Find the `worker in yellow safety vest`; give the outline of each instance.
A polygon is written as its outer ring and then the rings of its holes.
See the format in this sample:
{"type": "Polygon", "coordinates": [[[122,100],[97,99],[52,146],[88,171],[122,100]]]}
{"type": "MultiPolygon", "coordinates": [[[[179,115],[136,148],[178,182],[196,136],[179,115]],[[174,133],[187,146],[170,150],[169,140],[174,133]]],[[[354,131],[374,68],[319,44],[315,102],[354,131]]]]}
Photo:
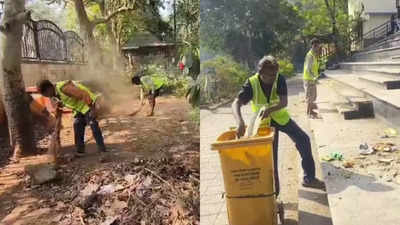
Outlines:
{"type": "Polygon", "coordinates": [[[156,103],[156,98],[161,95],[160,94],[161,89],[163,88],[166,83],[166,78],[160,75],[154,74],[146,74],[146,71],[140,71],[140,72],[136,74],[132,77],[131,81],[133,85],[140,85],[141,89],[141,100],[143,105],[143,94],[147,97],[150,107],[150,109],[146,116],[153,116],[154,114],[154,110],[156,103]]]}
{"type": "Polygon", "coordinates": [[[75,119],[73,124],[75,140],[75,144],[78,156],[85,153],[85,145],[84,141],[85,133],[85,128],[88,124],[91,129],[99,151],[102,152],[106,152],[103,136],[96,117],[96,102],[98,95],[94,94],[89,88],[76,81],[67,80],[58,82],[54,85],[48,80],[41,80],[38,85],[39,92],[44,96],[56,100],[56,104],[61,104],[57,106],[64,106],[73,110],[73,114],[75,119]]]}
{"type": "Polygon", "coordinates": [[[304,176],[302,185],[306,187],[320,188],[324,188],[324,183],[315,177],[315,165],[311,150],[310,137],[291,119],[286,107],[288,102],[286,81],[284,77],[278,74],[279,66],[276,60],[273,56],[265,56],[258,62],[258,72],[249,78],[243,86],[237,97],[232,104],[233,113],[238,125],[237,136],[242,137],[245,132],[245,124],[241,112],[241,107],[251,101],[252,111],[258,114],[261,108],[265,108],[261,123],[275,128],[275,133],[273,145],[275,189],[278,196],[280,189],[279,185],[278,166],[278,147],[279,131],[286,133],[296,145],[296,147],[302,159],[302,167],[304,171],[304,176]]]}
{"type": "Polygon", "coordinates": [[[318,59],[320,50],[320,43],[318,39],[315,38],[311,40],[312,47],[307,54],[305,59],[304,66],[303,75],[305,94],[305,98],[307,106],[307,116],[312,119],[320,118],[315,110],[318,108],[315,102],[317,98],[317,80],[319,77],[319,70],[320,64],[318,59]]]}

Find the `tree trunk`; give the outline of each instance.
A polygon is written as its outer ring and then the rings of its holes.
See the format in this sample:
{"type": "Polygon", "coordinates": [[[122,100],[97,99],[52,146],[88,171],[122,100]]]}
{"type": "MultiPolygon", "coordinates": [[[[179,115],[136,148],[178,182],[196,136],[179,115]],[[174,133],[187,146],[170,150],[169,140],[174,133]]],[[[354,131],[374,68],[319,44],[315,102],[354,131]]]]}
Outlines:
{"type": "Polygon", "coordinates": [[[94,71],[94,68],[99,66],[99,62],[101,57],[97,47],[97,44],[93,34],[94,26],[89,19],[87,14],[85,8],[84,4],[82,0],[74,0],[75,10],[78,18],[80,29],[80,33],[82,37],[85,41],[87,45],[88,57],[89,55],[88,60],[89,68],[92,68],[94,71]]]}
{"type": "MultiPolygon", "coordinates": [[[[116,37],[114,34],[113,29],[114,24],[113,20],[111,20],[106,23],[106,29],[109,40],[111,45],[112,57],[112,62],[113,70],[117,70],[118,66],[118,53],[116,37]]],[[[103,1],[99,2],[99,5],[102,15],[104,18],[108,16],[108,13],[106,9],[105,2],[106,1],[103,1]]]]}
{"type": "Polygon", "coordinates": [[[329,0],[325,0],[325,4],[327,8],[331,19],[332,27],[332,36],[335,49],[335,63],[337,63],[339,59],[338,60],[339,53],[340,55],[341,50],[338,43],[338,32],[336,22],[336,0],[333,0],[333,4],[332,7],[329,3],[329,0]]]}
{"type": "Polygon", "coordinates": [[[29,99],[25,91],[25,87],[21,71],[21,50],[22,28],[23,23],[29,18],[29,13],[24,12],[25,8],[25,0],[6,0],[4,8],[4,16],[1,27],[3,33],[1,43],[3,55],[2,64],[2,78],[3,100],[8,121],[8,124],[10,132],[10,139],[16,160],[21,155],[28,155],[36,152],[36,150],[33,138],[32,119],[29,107],[29,99]]]}

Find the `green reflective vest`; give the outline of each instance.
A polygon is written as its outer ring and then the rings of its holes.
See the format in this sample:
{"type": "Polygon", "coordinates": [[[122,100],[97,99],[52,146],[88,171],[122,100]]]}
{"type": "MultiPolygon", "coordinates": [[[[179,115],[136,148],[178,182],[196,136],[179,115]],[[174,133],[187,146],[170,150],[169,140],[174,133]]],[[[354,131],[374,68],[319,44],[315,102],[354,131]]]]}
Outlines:
{"type": "MultiPolygon", "coordinates": [[[[279,104],[280,100],[279,96],[277,93],[277,85],[279,74],[277,75],[273,85],[269,99],[269,103],[267,97],[266,97],[260,84],[259,74],[258,73],[249,78],[253,93],[253,97],[251,103],[252,108],[253,112],[257,113],[262,107],[266,106],[268,108],[279,104]]],[[[290,116],[287,110],[285,108],[272,112],[269,117],[264,119],[261,123],[261,125],[270,126],[271,117],[276,122],[280,125],[285,125],[290,121],[290,116]]]]}
{"type": "Polygon", "coordinates": [[[319,75],[319,67],[318,58],[316,57],[311,49],[307,54],[306,59],[304,63],[303,78],[304,80],[311,81],[316,81],[319,75]],[[312,74],[310,74],[309,69],[309,60],[313,59],[313,63],[311,66],[311,70],[312,74]]]}
{"type": "MultiPolygon", "coordinates": [[[[83,101],[72,98],[62,92],[62,88],[63,88],[65,84],[69,82],[69,80],[65,81],[61,81],[56,83],[56,91],[59,96],[61,101],[64,106],[73,110],[73,115],[75,116],[78,112],[82,114],[86,114],[90,109],[90,107],[84,102],[83,101]]],[[[98,96],[92,92],[85,86],[77,82],[73,81],[72,81],[74,85],[78,87],[80,89],[86,91],[89,95],[93,102],[95,102],[98,96]]]]}
{"type": "Polygon", "coordinates": [[[160,76],[155,76],[157,75],[152,76],[146,75],[148,76],[142,76],[140,79],[144,89],[147,91],[151,91],[150,90],[154,91],[162,87],[165,83],[166,82],[164,78],[160,76]]]}

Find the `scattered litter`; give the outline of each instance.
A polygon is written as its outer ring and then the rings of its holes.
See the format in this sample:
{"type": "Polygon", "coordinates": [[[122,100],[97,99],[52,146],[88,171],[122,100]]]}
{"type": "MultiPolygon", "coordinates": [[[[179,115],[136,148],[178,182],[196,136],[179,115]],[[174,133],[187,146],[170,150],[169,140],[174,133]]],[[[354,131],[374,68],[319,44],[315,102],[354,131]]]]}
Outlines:
{"type": "Polygon", "coordinates": [[[383,138],[387,138],[394,137],[398,136],[398,131],[396,129],[392,128],[388,128],[384,130],[385,135],[381,137],[383,138]]]}
{"type": "Polygon", "coordinates": [[[359,147],[359,154],[364,155],[369,155],[373,153],[374,151],[373,149],[369,148],[368,144],[366,142],[365,144],[361,144],[359,147]]]}
{"type": "Polygon", "coordinates": [[[345,161],[342,165],[344,166],[342,167],[349,168],[353,168],[355,164],[353,161],[345,161]]]}
{"type": "Polygon", "coordinates": [[[391,163],[394,159],[389,158],[391,159],[378,159],[379,162],[386,163],[391,163]]]}
{"type": "Polygon", "coordinates": [[[334,153],[329,154],[331,155],[326,155],[321,158],[322,160],[327,161],[337,160],[342,161],[343,159],[343,154],[342,154],[338,152],[334,152],[334,153]]]}
{"type": "Polygon", "coordinates": [[[344,176],[346,179],[350,179],[351,178],[351,174],[344,174],[344,176]]]}
{"type": "Polygon", "coordinates": [[[99,192],[97,193],[103,195],[111,194],[115,192],[116,188],[113,184],[109,184],[109,185],[102,186],[99,192]]]}
{"type": "Polygon", "coordinates": [[[397,150],[394,144],[389,142],[387,143],[378,143],[372,148],[377,151],[391,152],[397,150]]]}
{"type": "Polygon", "coordinates": [[[366,159],[366,157],[364,156],[357,156],[359,157],[355,157],[355,159],[366,159]]]}

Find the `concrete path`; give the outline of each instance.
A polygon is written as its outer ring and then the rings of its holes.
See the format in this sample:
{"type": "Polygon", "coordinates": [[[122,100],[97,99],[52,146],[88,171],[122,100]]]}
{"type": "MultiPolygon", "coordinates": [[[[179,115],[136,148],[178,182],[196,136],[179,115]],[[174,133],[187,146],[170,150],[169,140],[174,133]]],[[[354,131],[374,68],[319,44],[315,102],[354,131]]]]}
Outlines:
{"type": "Polygon", "coordinates": [[[396,138],[382,139],[385,129],[394,125],[385,123],[381,120],[377,119],[344,120],[342,115],[335,112],[335,107],[331,103],[337,101],[338,98],[335,83],[328,79],[324,79],[318,87],[318,105],[322,114],[323,120],[311,120],[311,127],[315,135],[315,141],[318,148],[318,152],[322,156],[337,152],[343,154],[345,160],[354,163],[353,168],[344,168],[343,162],[339,161],[325,162],[321,162],[324,179],[326,183],[330,208],[334,225],[396,225],[400,224],[400,186],[395,183],[400,178],[395,174],[400,173],[400,152],[387,153],[383,152],[372,155],[364,156],[360,156],[358,150],[360,144],[367,143],[371,148],[375,143],[384,142],[390,142],[400,145],[400,138],[396,138]],[[379,162],[382,159],[392,159],[393,161],[388,164],[379,162]]]}

